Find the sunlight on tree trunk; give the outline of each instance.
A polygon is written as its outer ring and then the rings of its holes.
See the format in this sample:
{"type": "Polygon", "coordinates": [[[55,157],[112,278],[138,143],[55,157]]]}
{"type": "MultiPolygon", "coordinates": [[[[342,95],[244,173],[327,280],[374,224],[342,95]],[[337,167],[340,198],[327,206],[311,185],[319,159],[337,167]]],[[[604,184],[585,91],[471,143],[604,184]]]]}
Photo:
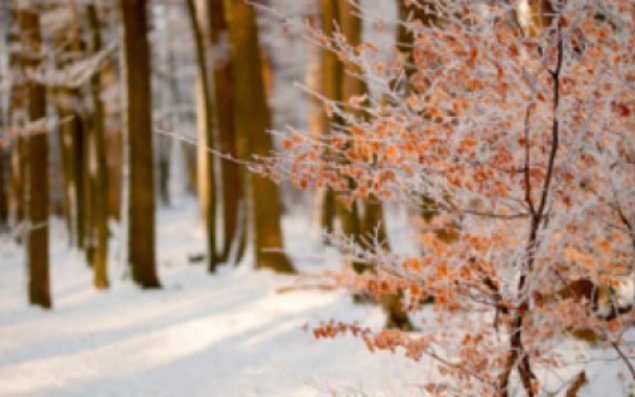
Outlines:
{"type": "MultiPolygon", "coordinates": [[[[321,49],[321,92],[324,96],[333,100],[341,100],[341,91],[343,76],[343,71],[341,63],[332,51],[325,49],[321,49]]],[[[332,35],[335,31],[335,25],[339,18],[338,0],[320,0],[321,22],[322,31],[327,35],[332,35]]],[[[324,193],[322,213],[322,227],[327,233],[331,233],[334,229],[334,224],[337,213],[337,206],[335,194],[331,189],[327,189],[324,193]]],[[[322,131],[324,134],[328,134],[330,120],[323,114],[322,131]]]]}
{"type": "MultiPolygon", "coordinates": [[[[226,21],[223,0],[210,0],[209,7],[210,35],[213,58],[212,68],[214,77],[215,99],[220,150],[233,158],[238,158],[236,143],[236,134],[233,114],[232,69],[231,59],[229,54],[228,29],[226,21]]],[[[245,228],[238,228],[238,217],[240,208],[245,206],[243,183],[244,176],[240,166],[234,162],[225,160],[221,164],[222,186],[223,232],[223,245],[219,260],[223,262],[228,260],[232,246],[240,246],[245,239],[245,228]]],[[[241,260],[238,256],[236,263],[241,260]]]]}
{"type": "MultiPolygon", "coordinates": [[[[263,79],[263,69],[254,8],[241,0],[225,0],[225,8],[229,30],[232,65],[232,84],[235,95],[234,110],[236,133],[239,138],[239,151],[241,159],[246,160],[250,158],[251,154],[263,156],[270,155],[272,148],[272,138],[268,131],[271,127],[271,123],[263,79]]],[[[251,216],[254,238],[256,268],[266,268],[285,273],[295,272],[285,252],[278,251],[284,248],[281,226],[281,206],[278,188],[273,182],[262,176],[253,174],[248,176],[251,186],[250,196],[251,216]]]]}
{"type": "Polygon", "coordinates": [[[198,145],[199,166],[199,198],[203,207],[207,236],[207,263],[209,272],[215,272],[217,264],[216,229],[216,195],[215,182],[214,155],[210,150],[214,149],[213,114],[210,84],[208,73],[207,58],[205,48],[207,42],[204,38],[202,24],[200,20],[206,13],[197,11],[194,0],[187,0],[188,11],[193,32],[195,45],[198,76],[198,92],[197,96],[198,104],[198,116],[200,121],[198,145]]]}

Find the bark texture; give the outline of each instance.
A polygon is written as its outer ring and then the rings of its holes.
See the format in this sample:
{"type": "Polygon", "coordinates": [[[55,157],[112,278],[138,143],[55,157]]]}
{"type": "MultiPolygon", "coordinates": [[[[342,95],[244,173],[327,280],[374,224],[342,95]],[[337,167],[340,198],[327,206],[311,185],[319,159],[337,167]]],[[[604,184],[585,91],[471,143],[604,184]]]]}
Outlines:
{"type": "Polygon", "coordinates": [[[129,201],[127,211],[129,212],[128,243],[129,263],[132,269],[133,280],[143,288],[159,288],[160,284],[156,273],[155,252],[155,187],[153,167],[153,150],[151,84],[150,51],[148,40],[147,0],[119,0],[123,23],[125,70],[126,103],[125,116],[125,143],[128,147],[129,180],[128,181],[129,201]]]}
{"type": "MultiPolygon", "coordinates": [[[[212,66],[214,79],[215,99],[220,150],[233,158],[238,158],[235,124],[233,115],[234,111],[232,85],[232,65],[228,45],[228,27],[224,16],[225,14],[223,0],[210,0],[209,7],[210,36],[213,54],[213,62],[212,66]]],[[[244,176],[239,165],[231,161],[224,161],[221,165],[222,186],[223,230],[223,244],[220,255],[220,261],[227,261],[233,245],[240,246],[245,237],[245,230],[238,227],[240,209],[244,212],[245,205],[243,183],[244,176]]],[[[237,262],[241,259],[236,257],[237,262]]]]}
{"type": "MultiPolygon", "coordinates": [[[[48,163],[48,146],[47,133],[39,132],[26,136],[26,157],[29,161],[26,170],[25,201],[27,224],[27,235],[26,240],[29,281],[29,295],[30,303],[45,308],[50,308],[52,304],[50,292],[49,275],[48,211],[49,206],[48,163]]],[[[42,44],[39,15],[31,10],[21,9],[18,13],[18,19],[23,40],[23,45],[29,54],[38,54],[32,57],[24,57],[23,62],[24,69],[37,67],[40,62],[40,56],[42,44]]],[[[28,120],[32,122],[40,120],[46,116],[46,91],[44,86],[29,79],[26,83],[27,93],[27,110],[28,120]]]]}
{"type": "MultiPolygon", "coordinates": [[[[262,58],[258,38],[255,12],[252,6],[241,0],[225,0],[224,4],[230,36],[230,51],[232,59],[232,82],[235,95],[234,108],[234,118],[240,156],[243,159],[249,159],[251,154],[263,156],[270,154],[272,147],[272,138],[268,131],[272,125],[264,86],[262,58]]],[[[250,219],[252,220],[256,267],[265,268],[284,273],[295,272],[286,254],[281,251],[284,247],[280,222],[281,212],[281,204],[277,186],[267,178],[255,174],[248,176],[250,191],[250,219]]]]}
{"type": "Polygon", "coordinates": [[[199,197],[203,206],[207,236],[207,247],[208,251],[207,262],[209,272],[215,272],[217,263],[216,232],[216,191],[214,161],[214,155],[210,150],[214,148],[213,119],[213,113],[210,84],[208,73],[207,60],[202,25],[197,14],[197,10],[194,0],[187,0],[187,6],[194,37],[197,59],[197,65],[199,84],[199,119],[201,124],[198,144],[199,150],[198,154],[201,167],[199,171],[199,197]]]}
{"type": "MultiPolygon", "coordinates": [[[[109,285],[107,269],[109,229],[108,228],[108,202],[107,198],[108,174],[108,168],[106,162],[105,132],[104,125],[104,107],[100,96],[101,92],[101,73],[99,72],[91,78],[90,89],[93,107],[92,126],[89,137],[90,141],[89,152],[91,159],[90,181],[92,194],[94,199],[93,206],[93,220],[92,239],[94,243],[94,249],[91,257],[94,274],[94,284],[97,289],[106,289],[109,285]]],[[[99,21],[95,4],[89,4],[86,8],[88,22],[92,36],[92,53],[98,53],[102,47],[102,40],[100,32],[99,21]]]]}

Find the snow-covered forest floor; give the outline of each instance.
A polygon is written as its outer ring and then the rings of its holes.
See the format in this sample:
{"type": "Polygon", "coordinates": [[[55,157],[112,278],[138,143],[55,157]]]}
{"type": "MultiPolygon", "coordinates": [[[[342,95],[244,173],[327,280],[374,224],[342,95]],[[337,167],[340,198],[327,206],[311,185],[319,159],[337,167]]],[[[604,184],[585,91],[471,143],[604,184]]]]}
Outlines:
{"type": "MultiPolygon", "coordinates": [[[[301,291],[278,293],[279,288],[293,285],[295,278],[251,270],[248,260],[238,268],[223,266],[216,275],[208,275],[202,264],[191,264],[187,257],[204,251],[203,229],[199,223],[196,201],[185,200],[171,208],[159,210],[158,231],[159,272],[164,288],[153,291],[141,291],[125,276],[126,270],[113,259],[111,265],[112,288],[106,292],[96,292],[92,286],[92,274],[75,252],[68,250],[64,225],[57,220],[52,227],[52,282],[55,309],[49,313],[27,305],[23,249],[4,239],[0,248],[0,396],[234,396],[424,396],[419,387],[434,370],[430,362],[415,363],[398,354],[368,352],[361,341],[346,337],[317,342],[302,326],[332,319],[344,319],[377,328],[382,326],[384,319],[380,309],[370,305],[355,305],[347,292],[301,291]]],[[[321,246],[321,234],[303,216],[290,216],[284,222],[290,255],[303,271],[317,270],[337,263],[337,257],[321,246]]],[[[581,390],[580,396],[630,396],[624,364],[611,358],[593,364],[588,371],[590,384],[581,390]]],[[[576,368],[571,366],[557,376],[562,379],[576,375],[576,368]]],[[[111,257],[116,258],[117,248],[115,243],[111,257]]]]}
{"type": "MultiPolygon", "coordinates": [[[[303,324],[334,318],[358,319],[363,324],[380,326],[384,320],[381,310],[370,305],[353,305],[349,294],[342,292],[303,291],[276,293],[277,288],[292,285],[294,278],[250,270],[248,262],[237,268],[225,266],[216,275],[208,275],[203,265],[189,263],[188,255],[204,252],[203,229],[199,224],[196,202],[188,201],[159,212],[158,227],[159,270],[164,289],[142,292],[123,276],[126,270],[112,261],[111,274],[113,285],[109,291],[97,293],[92,286],[92,272],[77,255],[67,249],[64,225],[57,221],[52,228],[52,283],[55,309],[47,312],[28,306],[26,295],[26,279],[22,249],[4,240],[0,249],[0,396],[302,396],[325,395],[354,395],[362,391],[369,395],[412,395],[420,366],[396,355],[383,354],[373,357],[359,341],[343,338],[332,341],[316,341],[310,332],[302,331],[303,324]]],[[[319,233],[307,229],[306,223],[291,220],[286,225],[291,254],[305,270],[320,262],[319,233]],[[312,245],[318,245],[318,250],[308,252],[312,245]]]]}

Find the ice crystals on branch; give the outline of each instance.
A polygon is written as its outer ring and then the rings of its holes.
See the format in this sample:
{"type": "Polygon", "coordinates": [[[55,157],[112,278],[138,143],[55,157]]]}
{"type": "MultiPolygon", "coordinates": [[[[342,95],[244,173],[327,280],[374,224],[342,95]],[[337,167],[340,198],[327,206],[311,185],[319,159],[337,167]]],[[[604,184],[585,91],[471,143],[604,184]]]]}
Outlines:
{"type": "MultiPolygon", "coordinates": [[[[635,276],[635,45],[635,4],[624,0],[522,2],[526,7],[514,8],[517,2],[448,1],[412,2],[414,7],[426,6],[427,24],[419,20],[402,21],[414,38],[410,54],[395,50],[396,56],[386,56],[372,42],[353,47],[340,32],[330,36],[314,32],[315,42],[336,53],[350,71],[381,90],[371,97],[347,98],[341,103],[319,96],[335,128],[327,135],[313,138],[291,133],[284,141],[283,150],[264,161],[266,172],[276,179],[287,179],[304,189],[312,186],[332,188],[347,205],[360,199],[400,201],[415,209],[421,229],[421,257],[402,258],[385,252],[380,244],[356,245],[344,236],[334,237],[335,245],[375,268],[374,274],[350,275],[346,282],[379,298],[383,292],[401,291],[404,307],[411,311],[426,311],[426,301],[436,319],[420,328],[424,338],[434,338],[435,351],[424,349],[448,375],[446,387],[460,389],[476,383],[484,395],[507,395],[515,371],[528,396],[556,389],[543,383],[534,370],[538,366],[558,367],[578,359],[558,356],[553,348],[577,336],[618,352],[629,343],[626,331],[634,324],[633,296],[624,296],[635,276]]],[[[369,348],[407,346],[415,336],[398,332],[373,339],[361,333],[369,348]]],[[[329,323],[315,330],[318,337],[332,337],[351,328],[340,323],[329,323]]],[[[635,378],[635,372],[627,359],[623,361],[635,378]]]]}

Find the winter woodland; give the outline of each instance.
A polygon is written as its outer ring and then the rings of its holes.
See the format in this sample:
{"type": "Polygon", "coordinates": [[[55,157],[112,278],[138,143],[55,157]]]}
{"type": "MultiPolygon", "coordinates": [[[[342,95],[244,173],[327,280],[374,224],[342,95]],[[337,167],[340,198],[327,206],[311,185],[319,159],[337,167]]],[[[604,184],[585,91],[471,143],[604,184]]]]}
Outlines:
{"type": "Polygon", "coordinates": [[[5,0],[0,3],[0,380],[0,396],[567,396],[635,396],[635,1],[626,0],[5,0]]]}

